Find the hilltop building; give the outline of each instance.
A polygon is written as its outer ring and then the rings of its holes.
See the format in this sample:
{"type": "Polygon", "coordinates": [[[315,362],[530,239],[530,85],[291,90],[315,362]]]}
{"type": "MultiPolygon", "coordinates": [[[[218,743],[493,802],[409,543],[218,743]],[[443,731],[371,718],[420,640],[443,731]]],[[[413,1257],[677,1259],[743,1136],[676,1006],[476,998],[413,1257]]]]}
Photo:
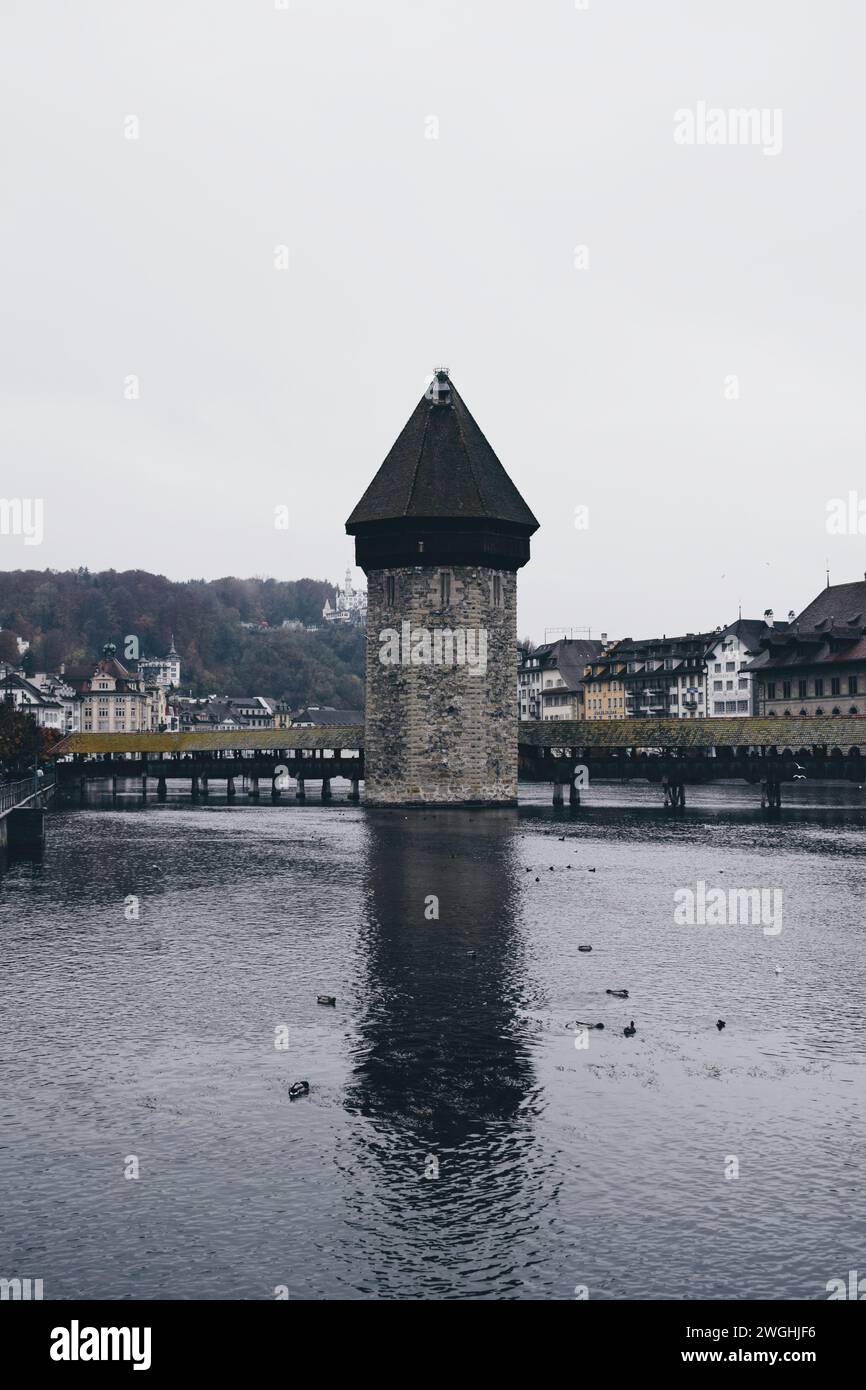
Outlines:
{"type": "Polygon", "coordinates": [[[347,566],[344,587],[336,586],[335,605],[331,605],[330,600],[326,599],[322,612],[325,623],[336,623],[361,625],[366,622],[367,612],[367,594],[365,590],[355,588],[352,583],[351,568],[347,566]]]}
{"type": "Polygon", "coordinates": [[[517,572],[530,558],[530,538],[539,526],[451,382],[447,369],[441,368],[345,525],[355,538],[356,562],[368,579],[365,756],[366,799],[370,805],[419,804],[517,804],[517,661],[516,606],[517,572]]]}
{"type": "Polygon", "coordinates": [[[180,684],[181,664],[181,659],[175,648],[174,635],[172,633],[170,649],[166,656],[162,658],[144,658],[138,661],[138,671],[148,685],[157,685],[166,688],[178,688],[180,684]]]}

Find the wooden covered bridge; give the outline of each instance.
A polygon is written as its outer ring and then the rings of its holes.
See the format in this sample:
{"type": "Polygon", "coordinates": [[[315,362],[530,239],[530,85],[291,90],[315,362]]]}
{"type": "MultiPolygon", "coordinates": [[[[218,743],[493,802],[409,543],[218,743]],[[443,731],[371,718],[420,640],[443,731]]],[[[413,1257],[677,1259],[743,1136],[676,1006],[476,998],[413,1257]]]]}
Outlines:
{"type": "MultiPolygon", "coordinates": [[[[561,803],[567,786],[571,805],[579,804],[581,786],[596,780],[625,782],[641,778],[660,785],[671,806],[685,805],[685,787],[729,778],[759,785],[766,805],[779,806],[782,782],[807,779],[845,780],[862,785],[866,780],[866,717],[748,718],[521,722],[517,728],[520,780],[551,783],[556,804],[561,803]]],[[[333,777],[349,779],[351,799],[358,799],[364,774],[364,726],[126,734],[71,734],[52,749],[59,790],[84,792],[91,781],[116,790],[119,780],[138,779],[143,793],[154,780],[159,794],[165,794],[168,779],[187,779],[195,796],[207,796],[211,782],[224,782],[230,798],[239,789],[256,798],[263,788],[276,799],[294,783],[297,799],[305,799],[307,782],[320,782],[323,799],[329,799],[333,777]]]]}

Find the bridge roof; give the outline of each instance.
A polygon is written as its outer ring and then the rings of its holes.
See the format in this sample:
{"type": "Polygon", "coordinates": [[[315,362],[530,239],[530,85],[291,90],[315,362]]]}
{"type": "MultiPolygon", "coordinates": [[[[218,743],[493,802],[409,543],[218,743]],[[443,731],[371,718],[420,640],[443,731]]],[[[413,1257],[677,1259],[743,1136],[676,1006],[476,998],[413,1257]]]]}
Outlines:
{"type": "Polygon", "coordinates": [[[364,730],[362,725],[321,727],[214,730],[173,733],[73,733],[52,747],[51,757],[60,757],[71,754],[206,752],[225,750],[257,750],[362,748],[364,740],[364,730]]]}
{"type": "Polygon", "coordinates": [[[646,747],[708,748],[713,747],[755,747],[802,748],[822,746],[845,749],[855,746],[866,748],[866,717],[828,717],[801,718],[758,717],[693,719],[642,719],[563,721],[524,721],[519,725],[518,741],[524,747],[646,747]]]}
{"type": "MultiPolygon", "coordinates": [[[[832,748],[866,747],[866,717],[829,717],[799,718],[754,718],[582,720],[521,721],[516,732],[521,747],[651,748],[770,747],[797,749],[825,745],[832,748]]],[[[336,749],[340,748],[363,749],[364,725],[294,727],[289,729],[215,730],[174,733],[80,733],[68,735],[52,747],[52,758],[73,754],[208,752],[223,750],[336,749]]]]}

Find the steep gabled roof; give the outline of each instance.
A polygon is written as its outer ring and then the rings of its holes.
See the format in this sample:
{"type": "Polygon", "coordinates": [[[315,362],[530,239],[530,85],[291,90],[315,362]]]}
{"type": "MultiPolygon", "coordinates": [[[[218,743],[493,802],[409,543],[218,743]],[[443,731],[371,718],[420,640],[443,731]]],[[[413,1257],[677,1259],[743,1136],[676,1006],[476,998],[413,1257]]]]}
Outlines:
{"type": "MultiPolygon", "coordinates": [[[[565,688],[573,691],[578,689],[584,681],[584,669],[587,664],[597,659],[601,652],[603,644],[597,639],[561,639],[551,644],[544,664],[546,669],[557,669],[565,684],[565,688]]],[[[556,692],[558,687],[551,687],[551,692],[556,692]]],[[[562,692],[563,687],[559,687],[557,691],[562,692]]]]}
{"type": "Polygon", "coordinates": [[[834,626],[849,625],[857,627],[866,626],[866,580],[830,586],[820,591],[816,598],[803,610],[795,621],[795,626],[802,630],[813,629],[823,622],[832,622],[834,626]]]}
{"type": "Polygon", "coordinates": [[[539,525],[448,377],[447,373],[439,371],[432,399],[424,394],[345,526],[350,535],[366,524],[403,518],[496,521],[524,528],[531,534],[539,525]]]}

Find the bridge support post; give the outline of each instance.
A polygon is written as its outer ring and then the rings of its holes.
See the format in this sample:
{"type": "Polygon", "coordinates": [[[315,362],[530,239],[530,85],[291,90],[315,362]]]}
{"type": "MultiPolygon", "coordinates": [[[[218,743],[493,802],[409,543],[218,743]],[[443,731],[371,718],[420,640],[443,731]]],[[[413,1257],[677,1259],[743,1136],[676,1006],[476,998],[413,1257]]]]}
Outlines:
{"type": "Polygon", "coordinates": [[[248,794],[250,798],[259,799],[259,780],[258,775],[251,775],[248,780],[248,794]]]}
{"type": "Polygon", "coordinates": [[[277,774],[275,772],[272,776],[271,787],[271,797],[272,801],[279,801],[281,796],[281,790],[278,784],[277,774]]]}
{"type": "Polygon", "coordinates": [[[235,783],[233,775],[227,778],[226,789],[228,799],[233,799],[235,795],[235,783]]]}
{"type": "Polygon", "coordinates": [[[296,797],[297,801],[305,801],[306,797],[305,786],[305,780],[302,774],[297,776],[297,786],[296,797]]]}
{"type": "Polygon", "coordinates": [[[554,807],[561,807],[563,804],[563,790],[562,783],[557,781],[553,785],[553,803],[554,807]]]}
{"type": "Polygon", "coordinates": [[[322,780],[321,797],[322,801],[327,801],[331,799],[331,782],[330,777],[323,776],[322,780]]]}
{"type": "Polygon", "coordinates": [[[167,787],[165,775],[160,775],[157,784],[157,794],[159,799],[165,799],[167,794],[167,787]]]}
{"type": "Polygon", "coordinates": [[[193,799],[198,799],[200,792],[200,786],[198,774],[193,773],[191,779],[191,794],[193,799]]]}
{"type": "Polygon", "coordinates": [[[360,801],[360,779],[354,776],[351,780],[350,790],[348,794],[348,799],[352,801],[360,801]]]}
{"type": "Polygon", "coordinates": [[[143,773],[141,776],[141,794],[143,798],[146,798],[147,792],[147,774],[143,773]]]}
{"type": "Polygon", "coordinates": [[[572,781],[569,786],[569,803],[570,807],[580,806],[580,794],[579,790],[572,781]]]}
{"type": "Polygon", "coordinates": [[[761,805],[762,809],[781,809],[781,782],[769,779],[761,783],[761,805]]]}
{"type": "Polygon", "coordinates": [[[117,793],[117,787],[118,779],[116,775],[112,777],[112,799],[116,801],[117,793]]]}
{"type": "Polygon", "coordinates": [[[200,793],[203,798],[207,797],[209,793],[209,782],[207,774],[200,777],[200,793]]]}
{"type": "Polygon", "coordinates": [[[8,846],[11,851],[19,851],[26,854],[42,851],[45,839],[45,810],[27,807],[10,810],[8,817],[8,846]]]}

